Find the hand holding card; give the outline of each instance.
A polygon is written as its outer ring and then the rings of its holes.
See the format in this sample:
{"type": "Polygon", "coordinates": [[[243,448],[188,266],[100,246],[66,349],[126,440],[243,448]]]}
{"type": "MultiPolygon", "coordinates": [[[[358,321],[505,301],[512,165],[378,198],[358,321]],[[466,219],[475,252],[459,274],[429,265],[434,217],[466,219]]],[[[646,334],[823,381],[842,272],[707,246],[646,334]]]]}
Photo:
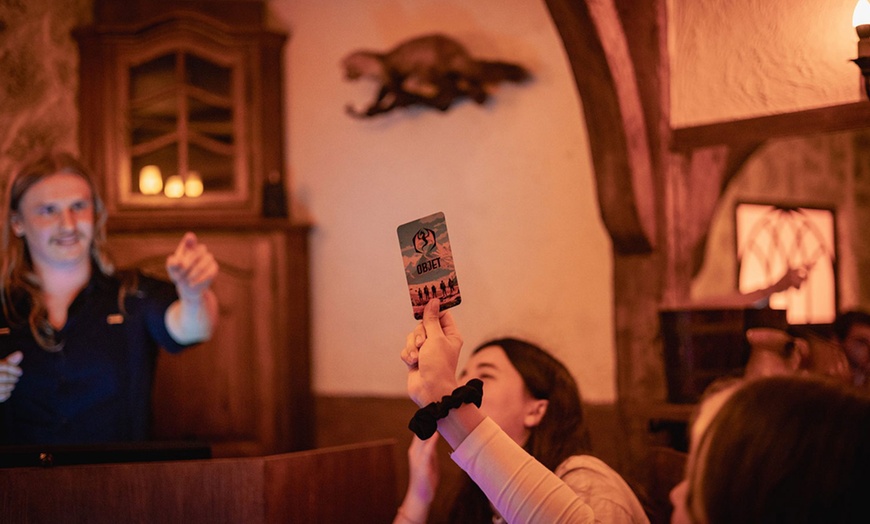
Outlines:
{"type": "Polygon", "coordinates": [[[445,218],[442,211],[402,225],[397,229],[414,316],[418,320],[422,319],[422,313],[425,306],[432,298],[439,298],[441,303],[440,309],[444,310],[459,304],[461,299],[445,218]]]}

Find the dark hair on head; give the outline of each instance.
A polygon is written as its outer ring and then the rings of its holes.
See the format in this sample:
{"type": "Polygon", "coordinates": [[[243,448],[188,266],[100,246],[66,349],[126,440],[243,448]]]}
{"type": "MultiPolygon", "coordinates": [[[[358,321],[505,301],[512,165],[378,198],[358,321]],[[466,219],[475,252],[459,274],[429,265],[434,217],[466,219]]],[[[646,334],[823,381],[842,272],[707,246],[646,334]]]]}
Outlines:
{"type": "MultiPolygon", "coordinates": [[[[570,456],[590,453],[590,444],[588,431],[584,423],[581,398],[577,385],[572,375],[562,363],[544,350],[534,344],[514,338],[502,338],[488,341],[478,346],[471,354],[492,346],[501,347],[511,363],[523,379],[526,388],[534,399],[547,399],[548,406],[539,424],[532,428],[524,449],[550,470],[554,470],[570,456]]],[[[489,501],[477,485],[465,476],[463,485],[454,501],[450,515],[450,523],[470,522],[488,522],[492,515],[489,501]]]]}
{"type": "Polygon", "coordinates": [[[862,324],[870,326],[870,313],[860,310],[850,310],[837,315],[833,325],[834,332],[837,338],[841,341],[845,340],[852,326],[856,324],[862,324]]]}
{"type": "Polygon", "coordinates": [[[590,447],[588,431],[584,423],[581,397],[575,380],[566,367],[557,359],[536,345],[514,338],[503,338],[489,341],[477,347],[472,353],[476,353],[486,347],[497,346],[503,349],[508,359],[521,376],[527,389],[534,399],[547,399],[548,406],[543,417],[538,425],[530,429],[530,436],[524,447],[528,452],[549,469],[553,470],[563,461],[570,456],[589,452],[590,447]]]}
{"type": "Polygon", "coordinates": [[[54,330],[48,320],[47,312],[40,296],[41,283],[34,270],[26,239],[15,235],[12,229],[12,220],[20,211],[21,200],[31,187],[49,176],[59,173],[75,174],[87,182],[92,194],[94,214],[94,237],[91,247],[92,264],[105,275],[113,274],[114,269],[105,250],[106,233],[105,228],[107,213],[90,173],[79,160],[69,153],[62,151],[37,151],[23,161],[8,182],[4,202],[2,234],[0,240],[3,259],[0,271],[0,299],[6,319],[13,325],[24,324],[24,319],[16,308],[21,306],[21,300],[29,299],[30,312],[27,321],[36,340],[45,350],[54,351],[61,349],[61,343],[56,340],[54,330]]]}
{"type": "Polygon", "coordinates": [[[692,470],[688,472],[690,487],[689,498],[698,499],[703,515],[695,515],[696,519],[712,524],[741,522],[838,523],[866,521],[867,472],[870,468],[870,396],[863,392],[823,377],[790,375],[751,380],[737,389],[720,409],[701,438],[692,470]]]}

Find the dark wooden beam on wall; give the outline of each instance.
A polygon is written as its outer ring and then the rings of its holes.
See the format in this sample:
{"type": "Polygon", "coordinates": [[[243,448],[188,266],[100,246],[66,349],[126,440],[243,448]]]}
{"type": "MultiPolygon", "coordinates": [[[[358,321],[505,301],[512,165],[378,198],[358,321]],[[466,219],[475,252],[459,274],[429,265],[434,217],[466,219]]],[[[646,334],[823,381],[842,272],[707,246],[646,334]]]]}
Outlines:
{"type": "Polygon", "coordinates": [[[676,152],[685,152],[709,146],[758,143],[774,138],[795,137],[866,128],[870,125],[870,103],[864,101],[852,103],[811,109],[788,113],[771,115],[673,129],[671,149],[676,152]]]}
{"type": "Polygon", "coordinates": [[[605,1],[545,0],[565,46],[584,111],[603,221],[613,241],[617,409],[621,434],[615,436],[619,443],[622,462],[613,466],[639,480],[649,475],[647,464],[649,433],[643,404],[665,397],[664,369],[659,332],[658,311],[666,284],[665,276],[669,253],[667,242],[669,209],[664,204],[668,188],[665,175],[670,158],[668,147],[670,139],[666,19],[665,0],[656,0],[639,7],[629,0],[605,1]]]}
{"type": "Polygon", "coordinates": [[[629,50],[615,5],[606,3],[580,2],[569,0],[545,0],[565,46],[580,96],[587,124],[602,218],[618,253],[645,253],[653,249],[657,240],[653,170],[646,121],[629,50]]]}

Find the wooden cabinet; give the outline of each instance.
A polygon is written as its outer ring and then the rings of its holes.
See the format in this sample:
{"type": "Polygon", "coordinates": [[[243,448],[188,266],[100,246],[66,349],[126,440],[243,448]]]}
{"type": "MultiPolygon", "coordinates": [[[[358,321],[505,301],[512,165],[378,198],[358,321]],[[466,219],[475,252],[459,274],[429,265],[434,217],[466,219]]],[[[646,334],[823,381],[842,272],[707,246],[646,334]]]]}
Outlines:
{"type": "Polygon", "coordinates": [[[785,310],[775,310],[768,307],[760,308],[745,307],[721,308],[690,307],[659,310],[669,402],[678,403],[694,403],[698,401],[706,388],[716,379],[729,376],[738,376],[742,374],[749,358],[750,348],[746,335],[747,330],[754,327],[772,327],[783,329],[787,327],[785,310]]]}
{"type": "Polygon", "coordinates": [[[211,2],[142,0],[120,3],[109,0],[95,0],[95,24],[74,31],[80,50],[80,142],[82,155],[100,178],[109,213],[143,217],[166,216],[260,216],[275,213],[272,201],[264,205],[264,196],[283,195],[272,188],[283,187],[283,156],[282,51],[287,35],[266,30],[264,3],[256,0],[211,2]]]}
{"type": "MultiPolygon", "coordinates": [[[[160,353],[154,387],[153,404],[155,438],[163,440],[200,440],[212,444],[214,456],[253,456],[308,448],[313,445],[313,406],[310,390],[310,359],[308,351],[308,302],[306,228],[288,226],[282,221],[259,221],[230,227],[217,225],[196,230],[199,239],[207,245],[220,263],[220,273],[213,286],[220,305],[219,325],[211,341],[179,354],[160,353]]],[[[165,258],[174,250],[185,230],[171,228],[140,230],[116,224],[109,235],[109,247],[118,267],[139,267],[150,274],[165,278],[165,258]]]]}

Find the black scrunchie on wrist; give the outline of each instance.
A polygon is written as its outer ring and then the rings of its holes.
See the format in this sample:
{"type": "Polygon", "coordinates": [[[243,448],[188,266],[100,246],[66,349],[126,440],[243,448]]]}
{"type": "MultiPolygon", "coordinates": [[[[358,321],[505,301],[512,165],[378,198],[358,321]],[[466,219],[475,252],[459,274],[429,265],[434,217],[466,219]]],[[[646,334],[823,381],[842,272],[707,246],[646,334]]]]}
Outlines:
{"type": "Polygon", "coordinates": [[[465,384],[455,389],[451,395],[443,396],[440,402],[433,402],[418,410],[410,421],[408,426],[420,439],[425,440],[431,437],[437,429],[437,421],[447,416],[449,411],[467,403],[472,403],[480,408],[483,392],[483,382],[479,379],[472,379],[465,384]]]}

